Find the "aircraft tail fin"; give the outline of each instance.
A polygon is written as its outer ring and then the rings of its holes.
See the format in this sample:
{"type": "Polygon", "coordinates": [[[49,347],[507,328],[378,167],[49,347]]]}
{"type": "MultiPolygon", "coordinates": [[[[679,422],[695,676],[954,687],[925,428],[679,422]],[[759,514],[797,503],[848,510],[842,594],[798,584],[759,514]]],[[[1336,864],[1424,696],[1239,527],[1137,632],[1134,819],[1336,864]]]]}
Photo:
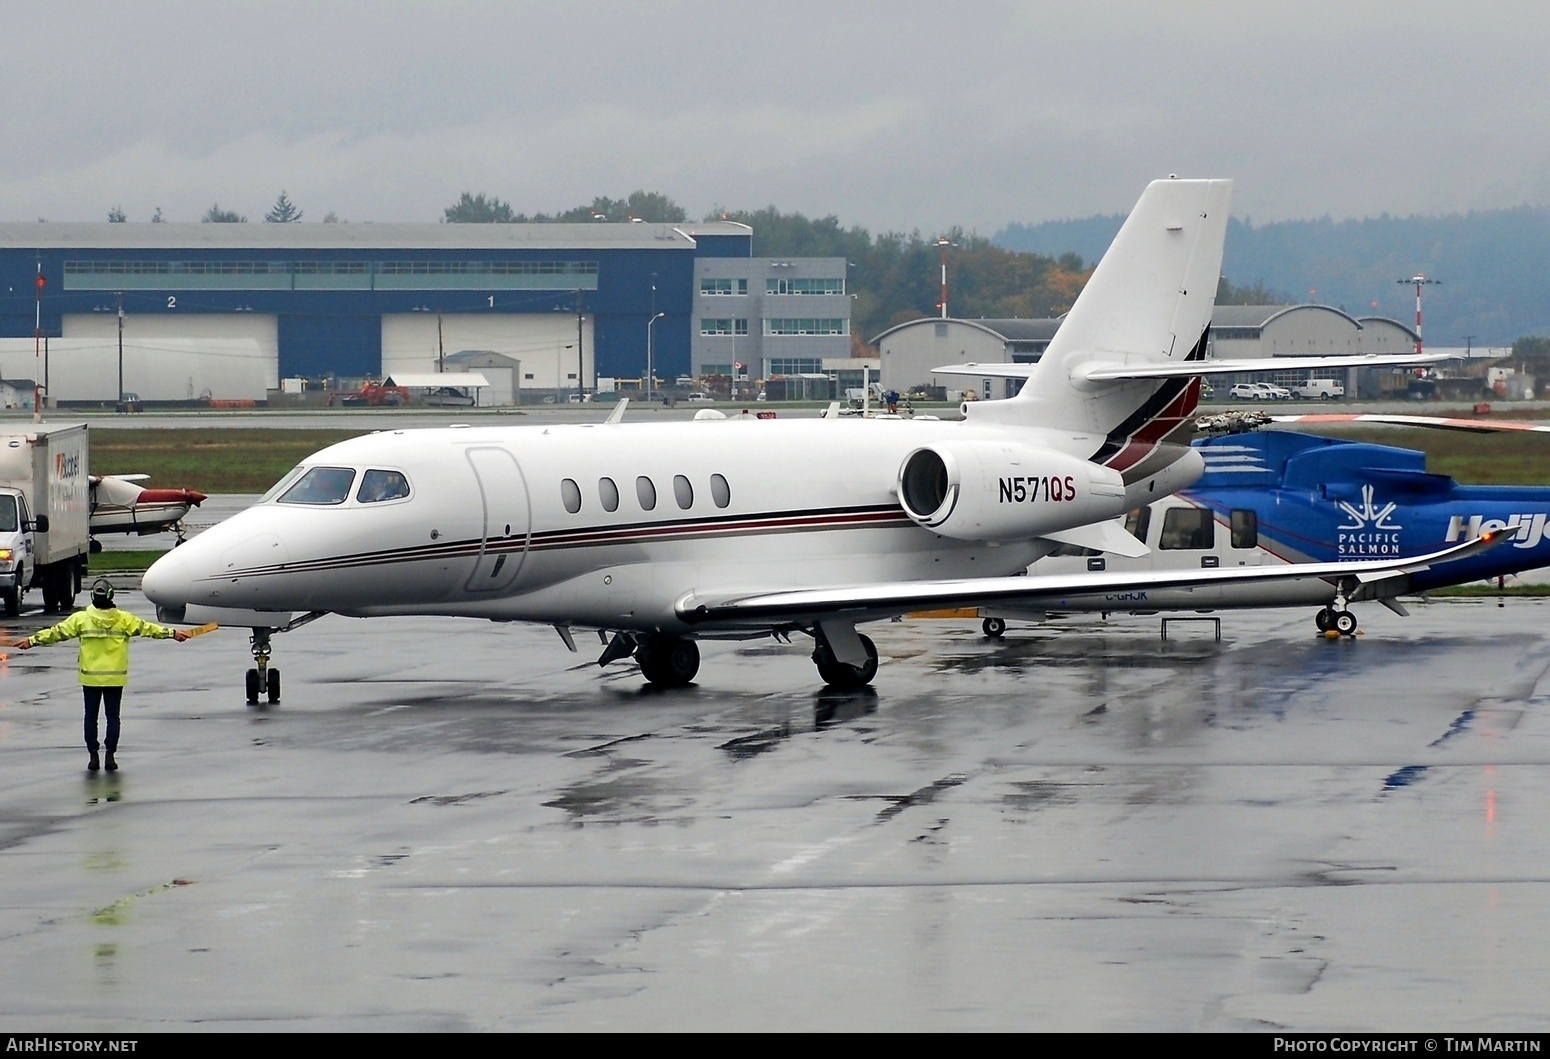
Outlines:
{"type": "MultiPolygon", "coordinates": [[[[1150,183],[1017,396],[991,414],[1012,421],[1095,435],[1104,439],[1092,458],[1108,463],[1139,444],[1149,450],[1181,427],[1186,430],[1199,396],[1199,377],[1098,379],[1086,374],[1097,369],[1177,364],[1203,359],[1221,266],[1232,185],[1231,180],[1183,180],[1171,178],[1150,183]]],[[[984,405],[969,413],[978,416],[991,411],[984,405]]],[[[1139,451],[1130,462],[1145,458],[1139,451]]]]}

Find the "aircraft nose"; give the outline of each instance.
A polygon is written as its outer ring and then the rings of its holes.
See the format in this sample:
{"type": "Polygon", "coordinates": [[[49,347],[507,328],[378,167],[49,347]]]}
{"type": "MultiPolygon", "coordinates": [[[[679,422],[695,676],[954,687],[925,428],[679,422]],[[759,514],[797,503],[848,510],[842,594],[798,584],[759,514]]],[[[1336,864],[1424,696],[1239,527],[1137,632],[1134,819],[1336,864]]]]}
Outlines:
{"type": "Polygon", "coordinates": [[[159,607],[178,607],[188,605],[192,593],[193,579],[184,555],[180,555],[181,548],[175,548],[153,563],[142,578],[142,590],[148,599],[159,607]]]}

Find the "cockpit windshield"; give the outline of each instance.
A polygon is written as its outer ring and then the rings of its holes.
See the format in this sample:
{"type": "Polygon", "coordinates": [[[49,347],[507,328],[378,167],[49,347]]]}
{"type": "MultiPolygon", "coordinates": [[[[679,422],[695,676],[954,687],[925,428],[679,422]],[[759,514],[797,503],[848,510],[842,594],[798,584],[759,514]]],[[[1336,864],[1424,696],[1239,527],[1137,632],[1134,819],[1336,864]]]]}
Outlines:
{"type": "Polygon", "coordinates": [[[304,474],[279,496],[278,502],[284,504],[323,505],[335,505],[343,503],[348,497],[356,475],[354,468],[317,466],[306,469],[304,474]]]}
{"type": "Polygon", "coordinates": [[[356,500],[361,503],[373,503],[404,498],[409,495],[409,484],[405,476],[397,471],[370,469],[364,472],[356,500]]]}
{"type": "Polygon", "coordinates": [[[273,501],[287,490],[291,484],[308,469],[304,466],[298,466],[293,468],[271,487],[260,499],[257,503],[267,503],[273,501]]]}

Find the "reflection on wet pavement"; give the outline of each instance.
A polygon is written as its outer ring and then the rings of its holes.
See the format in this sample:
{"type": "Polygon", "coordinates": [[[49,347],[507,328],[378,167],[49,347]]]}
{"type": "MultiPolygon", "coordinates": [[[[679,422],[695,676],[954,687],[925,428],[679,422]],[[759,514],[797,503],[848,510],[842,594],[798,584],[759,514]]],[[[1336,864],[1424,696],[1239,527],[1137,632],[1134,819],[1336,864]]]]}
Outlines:
{"type": "Polygon", "coordinates": [[[29,1029],[928,1029],[1164,1030],[1431,1026],[1439,1009],[1461,1030],[1517,1025],[1544,1006],[1550,926],[1539,912],[1550,897],[1550,666],[1544,605],[1516,599],[1503,609],[1418,606],[1410,618],[1364,613],[1362,639],[1326,642],[1303,613],[1224,614],[1224,638],[1159,638],[1155,617],[1019,625],[990,642],[972,620],[882,623],[870,629],[884,660],[874,688],[842,693],[819,688],[805,640],[706,645],[697,683],[671,692],[647,688],[633,664],[579,665],[548,630],[476,622],[324,619],[275,641],[287,697],[279,706],[244,706],[245,635],[229,630],[182,645],[136,644],[120,775],[83,775],[73,656],[61,651],[0,668],[0,1013],[29,1029]]]}

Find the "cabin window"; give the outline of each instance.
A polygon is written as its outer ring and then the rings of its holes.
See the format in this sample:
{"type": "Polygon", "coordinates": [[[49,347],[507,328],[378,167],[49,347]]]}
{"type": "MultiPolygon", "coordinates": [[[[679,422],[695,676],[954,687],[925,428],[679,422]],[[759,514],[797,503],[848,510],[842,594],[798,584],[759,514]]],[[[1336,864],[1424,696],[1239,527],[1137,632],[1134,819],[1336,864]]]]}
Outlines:
{"type": "Polygon", "coordinates": [[[356,474],[353,468],[321,467],[308,468],[305,473],[279,497],[279,503],[311,505],[335,505],[343,503],[349,496],[356,474]]]}
{"type": "Polygon", "coordinates": [[[15,532],[18,528],[18,514],[15,496],[0,495],[0,531],[7,532],[15,532]]]}
{"type": "Polygon", "coordinates": [[[598,488],[600,501],[605,511],[610,512],[616,511],[619,505],[620,497],[618,489],[612,478],[604,477],[599,479],[598,488]]]}
{"type": "Polygon", "coordinates": [[[373,469],[363,473],[361,485],[356,495],[357,502],[372,503],[400,499],[408,496],[410,491],[406,477],[401,472],[373,469]]]}
{"type": "Polygon", "coordinates": [[[1142,542],[1146,542],[1150,524],[1151,510],[1150,506],[1144,506],[1130,512],[1125,518],[1125,530],[1142,542]]]}
{"type": "Polygon", "coordinates": [[[638,502],[643,511],[652,511],[656,505],[656,490],[650,478],[645,476],[639,476],[636,483],[638,502]]]}
{"type": "Polygon", "coordinates": [[[1164,550],[1199,550],[1213,548],[1215,522],[1211,510],[1202,508],[1170,508],[1165,513],[1159,547],[1164,550]]]}
{"type": "Polygon", "coordinates": [[[565,509],[572,514],[580,512],[582,501],[580,488],[574,480],[567,478],[561,481],[561,496],[565,509]]]}
{"type": "Polygon", "coordinates": [[[725,477],[719,474],[713,474],[710,481],[712,498],[717,508],[727,508],[730,503],[730,490],[729,485],[725,477]]]}
{"type": "Polygon", "coordinates": [[[1231,544],[1234,549],[1252,549],[1257,547],[1257,515],[1255,511],[1247,509],[1239,509],[1231,511],[1231,544]]]}
{"type": "Polygon", "coordinates": [[[675,500],[681,509],[688,510],[693,506],[693,489],[688,477],[681,475],[676,475],[673,480],[675,500]]]}

